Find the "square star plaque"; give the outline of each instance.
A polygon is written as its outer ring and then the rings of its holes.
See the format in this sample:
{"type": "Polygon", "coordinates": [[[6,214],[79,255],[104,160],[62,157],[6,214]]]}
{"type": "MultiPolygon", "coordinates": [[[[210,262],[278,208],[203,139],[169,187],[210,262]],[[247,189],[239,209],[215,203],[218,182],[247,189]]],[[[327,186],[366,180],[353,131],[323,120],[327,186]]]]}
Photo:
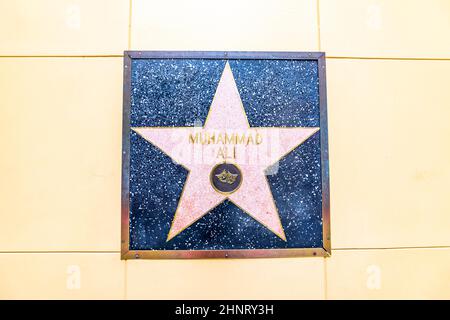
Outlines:
{"type": "Polygon", "coordinates": [[[233,258],[302,256],[326,256],[330,254],[329,186],[325,70],[325,57],[323,53],[283,52],[185,52],[125,51],[124,59],[123,157],[122,164],[122,259],[153,258],[233,258]]]}

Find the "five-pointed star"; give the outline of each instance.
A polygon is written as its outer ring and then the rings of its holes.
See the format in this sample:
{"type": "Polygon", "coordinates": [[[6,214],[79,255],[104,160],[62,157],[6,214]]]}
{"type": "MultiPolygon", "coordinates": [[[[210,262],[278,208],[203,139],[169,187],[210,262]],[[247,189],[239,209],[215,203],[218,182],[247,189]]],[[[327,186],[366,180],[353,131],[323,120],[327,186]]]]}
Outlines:
{"type": "Polygon", "coordinates": [[[291,127],[250,127],[229,63],[227,61],[203,127],[136,127],[132,129],[145,139],[157,147],[189,171],[167,238],[167,242],[184,230],[225,200],[229,200],[282,239],[287,241],[274,200],[264,171],[294,149],[320,129],[316,127],[297,128],[291,127]],[[210,180],[211,170],[218,164],[223,162],[237,164],[242,173],[242,182],[238,190],[230,194],[223,194],[214,189],[210,180]],[[238,143],[230,144],[231,139],[227,142],[216,138],[223,136],[244,138],[238,143]],[[250,135],[252,140],[248,141],[250,135]]]}

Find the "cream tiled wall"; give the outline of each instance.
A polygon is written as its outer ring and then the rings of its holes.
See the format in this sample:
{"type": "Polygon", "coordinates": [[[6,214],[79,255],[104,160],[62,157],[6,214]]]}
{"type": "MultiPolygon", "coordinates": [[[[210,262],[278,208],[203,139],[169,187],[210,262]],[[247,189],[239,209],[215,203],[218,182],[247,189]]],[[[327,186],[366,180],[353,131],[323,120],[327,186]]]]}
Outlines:
{"type": "Polygon", "coordinates": [[[105,0],[0,0],[0,175],[0,298],[251,298],[315,299],[320,298],[450,298],[450,125],[450,41],[450,0],[261,0],[214,2],[203,0],[191,1],[105,0]],[[145,261],[121,261],[119,257],[120,243],[120,180],[122,77],[122,54],[125,49],[154,50],[245,50],[326,51],[327,59],[331,194],[332,257],[246,260],[145,261]]]}

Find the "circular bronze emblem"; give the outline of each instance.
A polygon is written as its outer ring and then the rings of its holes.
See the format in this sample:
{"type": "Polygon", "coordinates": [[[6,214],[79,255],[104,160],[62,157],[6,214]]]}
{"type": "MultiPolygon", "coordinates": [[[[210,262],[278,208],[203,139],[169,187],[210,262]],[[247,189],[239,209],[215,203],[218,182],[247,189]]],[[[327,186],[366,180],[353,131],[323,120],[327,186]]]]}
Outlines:
{"type": "Polygon", "coordinates": [[[242,174],[240,170],[236,165],[228,163],[223,163],[215,166],[212,170],[210,176],[210,180],[212,185],[214,189],[220,193],[226,194],[230,194],[236,191],[240,186],[242,182],[242,174]]]}

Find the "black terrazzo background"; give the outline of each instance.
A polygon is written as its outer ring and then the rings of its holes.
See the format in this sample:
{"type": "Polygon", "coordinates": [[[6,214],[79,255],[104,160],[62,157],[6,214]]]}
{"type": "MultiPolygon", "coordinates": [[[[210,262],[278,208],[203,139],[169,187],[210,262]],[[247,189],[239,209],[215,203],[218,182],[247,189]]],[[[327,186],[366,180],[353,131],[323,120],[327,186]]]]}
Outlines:
{"type": "MultiPolygon", "coordinates": [[[[170,241],[165,242],[187,173],[185,169],[173,163],[170,158],[132,131],[130,137],[130,250],[217,249],[296,248],[322,247],[320,133],[316,134],[280,161],[278,171],[268,178],[287,238],[285,242],[227,200],[170,241]]],[[[131,127],[154,126],[184,126],[203,125],[226,60],[137,59],[132,61],[131,107],[130,114],[131,127]]],[[[251,126],[319,126],[319,102],[317,62],[293,60],[229,60],[230,64],[251,126]]]]}

